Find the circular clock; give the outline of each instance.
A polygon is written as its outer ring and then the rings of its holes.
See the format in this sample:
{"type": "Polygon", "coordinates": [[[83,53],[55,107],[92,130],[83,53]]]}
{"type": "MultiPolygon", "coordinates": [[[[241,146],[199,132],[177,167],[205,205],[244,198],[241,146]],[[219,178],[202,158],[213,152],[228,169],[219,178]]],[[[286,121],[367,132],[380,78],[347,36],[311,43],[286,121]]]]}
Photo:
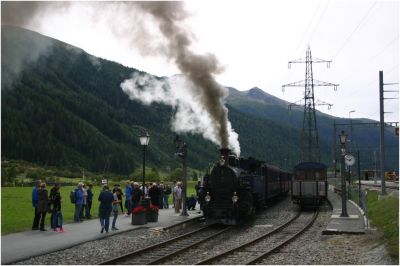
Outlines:
{"type": "Polygon", "coordinates": [[[353,166],[355,164],[355,160],[354,156],[347,154],[349,155],[346,155],[344,156],[345,160],[345,164],[348,166],[353,166]]]}

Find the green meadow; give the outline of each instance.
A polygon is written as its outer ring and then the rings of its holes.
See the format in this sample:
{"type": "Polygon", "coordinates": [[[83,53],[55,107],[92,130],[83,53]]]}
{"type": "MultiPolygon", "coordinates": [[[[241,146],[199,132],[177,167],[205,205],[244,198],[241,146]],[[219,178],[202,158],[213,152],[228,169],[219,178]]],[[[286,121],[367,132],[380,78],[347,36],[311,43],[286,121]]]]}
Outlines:
{"type": "MultiPolygon", "coordinates": [[[[34,209],[32,206],[31,199],[32,187],[1,187],[1,233],[2,235],[10,233],[28,230],[31,230],[34,214],[34,209]]],[[[69,193],[76,187],[70,186],[65,186],[60,188],[62,199],[62,212],[64,220],[64,223],[70,223],[73,221],[74,209],[75,205],[70,202],[69,193]]],[[[91,214],[94,218],[98,218],[98,209],[99,203],[97,199],[101,189],[100,185],[93,187],[94,197],[91,214]]],[[[195,194],[194,186],[196,182],[192,181],[188,181],[188,188],[187,195],[195,194]]],[[[49,212],[46,216],[45,226],[49,228],[51,215],[49,212]]],[[[172,204],[172,195],[169,198],[169,203],[172,204]]],[[[123,182],[119,182],[124,190],[123,182]]],[[[50,191],[51,187],[47,187],[48,191],[50,191]]],[[[111,182],[110,187],[114,186],[111,182]]]]}

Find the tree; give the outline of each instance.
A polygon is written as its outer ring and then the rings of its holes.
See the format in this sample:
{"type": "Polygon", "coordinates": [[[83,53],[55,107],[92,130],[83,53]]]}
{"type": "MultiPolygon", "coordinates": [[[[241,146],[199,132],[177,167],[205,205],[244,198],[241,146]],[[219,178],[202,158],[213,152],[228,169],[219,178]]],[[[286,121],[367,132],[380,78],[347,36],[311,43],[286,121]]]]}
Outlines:
{"type": "MultiPolygon", "coordinates": [[[[146,167],[145,172],[145,181],[148,182],[158,182],[160,181],[160,177],[156,168],[154,168],[154,167],[150,169],[146,167]]],[[[131,175],[134,181],[141,183],[142,181],[143,176],[143,172],[142,168],[138,168],[140,167],[136,168],[132,175],[131,175]]]]}
{"type": "Polygon", "coordinates": [[[167,180],[170,181],[180,181],[182,180],[183,172],[182,168],[176,168],[167,176],[167,180]]]}

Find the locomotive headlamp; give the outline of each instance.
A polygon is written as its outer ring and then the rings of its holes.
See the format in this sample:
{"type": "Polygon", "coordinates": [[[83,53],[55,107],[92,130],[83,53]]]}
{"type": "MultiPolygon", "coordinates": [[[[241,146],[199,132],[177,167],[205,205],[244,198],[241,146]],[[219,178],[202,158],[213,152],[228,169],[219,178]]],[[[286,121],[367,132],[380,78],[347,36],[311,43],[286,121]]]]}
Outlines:
{"type": "Polygon", "coordinates": [[[207,203],[210,202],[211,198],[211,196],[210,196],[208,191],[206,197],[205,195],[205,200],[207,203]]]}
{"type": "Polygon", "coordinates": [[[219,162],[220,165],[224,165],[225,164],[225,160],[223,156],[221,156],[219,162]]]}
{"type": "Polygon", "coordinates": [[[234,194],[232,197],[232,202],[235,203],[238,201],[238,197],[235,191],[234,194]]]}

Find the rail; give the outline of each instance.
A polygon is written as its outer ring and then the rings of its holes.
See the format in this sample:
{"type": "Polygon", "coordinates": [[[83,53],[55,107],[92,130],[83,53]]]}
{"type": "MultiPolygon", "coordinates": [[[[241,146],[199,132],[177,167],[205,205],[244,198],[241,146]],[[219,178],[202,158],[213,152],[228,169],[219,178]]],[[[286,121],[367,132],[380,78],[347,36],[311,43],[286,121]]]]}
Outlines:
{"type": "MultiPolygon", "coordinates": [[[[233,248],[202,261],[195,264],[200,265],[210,264],[217,261],[222,258],[224,259],[228,256],[236,252],[244,252],[248,248],[252,248],[260,242],[266,239],[272,235],[277,233],[283,230],[299,218],[302,213],[298,212],[295,216],[285,223],[272,231],[266,233],[258,237],[239,246],[233,248]]],[[[315,220],[319,212],[316,212],[311,222],[307,223],[306,227],[303,228],[301,232],[307,229],[315,220]]],[[[258,257],[254,259],[256,261],[267,255],[263,254],[258,257]]],[[[301,233],[297,233],[291,240],[298,236],[301,233]]],[[[248,262],[249,264],[253,264],[253,260],[249,261],[248,262]]],[[[273,250],[275,250],[287,243],[285,243],[278,247],[273,250]]],[[[249,251],[249,253],[253,252],[254,254],[254,249],[249,251]]],[[[238,263],[241,264],[243,263],[238,263]]]]}
{"type": "Polygon", "coordinates": [[[210,239],[227,231],[233,227],[227,227],[225,226],[221,229],[213,225],[208,225],[208,226],[198,229],[192,231],[180,236],[172,238],[168,240],[125,254],[103,262],[99,263],[101,265],[106,265],[125,264],[125,262],[130,262],[129,264],[151,265],[156,264],[190,248],[210,239]],[[207,236],[201,235],[203,233],[207,233],[207,236]]]}

